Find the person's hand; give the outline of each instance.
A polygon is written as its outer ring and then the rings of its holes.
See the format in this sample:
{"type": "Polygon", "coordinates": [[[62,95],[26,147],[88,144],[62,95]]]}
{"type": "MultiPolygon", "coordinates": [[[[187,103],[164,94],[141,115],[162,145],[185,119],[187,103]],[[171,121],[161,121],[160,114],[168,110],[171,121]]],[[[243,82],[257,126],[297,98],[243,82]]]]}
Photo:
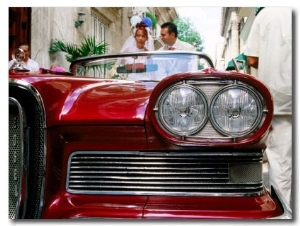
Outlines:
{"type": "Polygon", "coordinates": [[[17,60],[15,59],[13,59],[13,63],[9,69],[9,70],[13,70],[16,65],[17,65],[17,60]]]}

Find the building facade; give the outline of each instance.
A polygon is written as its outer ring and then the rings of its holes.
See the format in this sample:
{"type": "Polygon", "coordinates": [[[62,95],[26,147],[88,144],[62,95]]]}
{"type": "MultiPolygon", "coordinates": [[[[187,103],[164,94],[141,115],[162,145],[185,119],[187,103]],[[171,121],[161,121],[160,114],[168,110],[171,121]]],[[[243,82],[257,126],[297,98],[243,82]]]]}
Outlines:
{"type": "Polygon", "coordinates": [[[12,48],[17,48],[18,42],[28,42],[31,46],[31,58],[38,62],[41,68],[49,68],[51,64],[59,65],[68,70],[70,63],[65,60],[65,53],[48,54],[51,41],[56,39],[61,40],[66,43],[76,44],[80,45],[86,37],[91,36],[95,37],[97,43],[104,42],[108,44],[108,53],[114,53],[119,51],[126,40],[131,33],[133,29],[130,19],[137,14],[142,17],[146,16],[146,12],[150,13],[157,19],[157,25],[150,28],[155,41],[155,47],[159,48],[163,45],[159,37],[159,25],[165,22],[174,20],[178,17],[175,8],[169,7],[31,7],[33,8],[26,7],[10,9],[10,29],[9,33],[10,45],[10,53],[12,48]],[[25,22],[24,19],[17,20],[19,14],[24,11],[26,11],[27,18],[25,22]],[[26,23],[26,28],[23,34],[15,31],[20,31],[24,23],[26,23]],[[18,34],[26,35],[27,38],[21,39],[18,34]]]}
{"type": "MultiPolygon", "coordinates": [[[[218,47],[219,48],[218,52],[219,52],[217,59],[216,67],[221,70],[230,70],[229,65],[232,59],[237,57],[243,54],[243,47],[247,40],[253,22],[255,17],[254,8],[252,7],[223,7],[222,11],[221,24],[221,29],[220,34],[225,40],[223,44],[218,47]]],[[[246,72],[253,75],[256,75],[256,69],[247,67],[246,72]]]]}

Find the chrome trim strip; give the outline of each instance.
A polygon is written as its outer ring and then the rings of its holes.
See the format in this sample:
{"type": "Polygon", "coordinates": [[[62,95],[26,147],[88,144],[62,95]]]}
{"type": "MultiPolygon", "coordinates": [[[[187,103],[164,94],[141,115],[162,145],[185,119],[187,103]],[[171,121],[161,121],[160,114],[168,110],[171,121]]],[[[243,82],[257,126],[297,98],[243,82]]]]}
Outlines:
{"type": "Polygon", "coordinates": [[[180,55],[194,55],[199,57],[197,58],[201,58],[205,59],[212,69],[213,67],[214,69],[214,65],[212,61],[208,55],[204,53],[193,51],[172,51],[172,53],[169,52],[171,51],[144,51],[140,52],[122,53],[109,54],[95,55],[94,56],[82,57],[78,58],[70,64],[69,71],[71,71],[75,76],[76,72],[76,66],[80,64],[83,65],[92,61],[102,60],[104,59],[117,58],[129,56],[131,57],[132,55],[141,56],[162,55],[175,55],[173,54],[180,55]]]}

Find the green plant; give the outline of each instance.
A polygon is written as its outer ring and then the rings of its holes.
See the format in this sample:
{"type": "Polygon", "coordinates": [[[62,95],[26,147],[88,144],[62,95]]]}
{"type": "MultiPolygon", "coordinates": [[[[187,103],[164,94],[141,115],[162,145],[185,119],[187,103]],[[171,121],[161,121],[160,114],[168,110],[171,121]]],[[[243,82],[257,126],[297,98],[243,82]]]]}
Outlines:
{"type": "MultiPolygon", "coordinates": [[[[82,42],[79,46],[75,44],[70,43],[66,43],[61,40],[57,39],[51,41],[49,49],[49,53],[52,54],[56,53],[61,51],[66,53],[66,59],[68,62],[72,62],[78,58],[81,57],[85,57],[95,55],[99,55],[104,54],[107,52],[107,48],[108,44],[104,42],[96,43],[95,37],[90,37],[90,36],[85,38],[83,44],[82,42]]],[[[104,69],[97,65],[93,66],[77,67],[77,74],[82,75],[86,75],[90,69],[91,72],[94,76],[99,70],[103,70],[104,69]]]]}
{"type": "Polygon", "coordinates": [[[200,52],[204,49],[203,42],[203,41],[200,34],[199,33],[196,29],[192,22],[190,22],[189,18],[183,18],[179,17],[174,21],[173,22],[177,25],[178,33],[178,39],[189,43],[196,47],[196,50],[200,52]]]}
{"type": "Polygon", "coordinates": [[[61,40],[57,39],[51,41],[49,49],[49,53],[52,54],[56,53],[61,51],[66,53],[66,59],[68,62],[72,62],[78,58],[80,57],[84,57],[94,55],[99,55],[104,54],[107,52],[107,48],[108,44],[104,42],[98,43],[96,43],[95,37],[86,37],[81,45],[78,46],[78,45],[70,43],[66,43],[61,40]]]}

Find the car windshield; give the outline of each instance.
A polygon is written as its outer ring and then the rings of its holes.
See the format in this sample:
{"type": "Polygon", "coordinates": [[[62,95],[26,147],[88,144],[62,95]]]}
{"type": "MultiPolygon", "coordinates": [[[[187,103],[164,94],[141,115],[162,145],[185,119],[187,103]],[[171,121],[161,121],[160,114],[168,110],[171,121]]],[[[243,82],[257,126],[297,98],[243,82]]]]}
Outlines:
{"type": "Polygon", "coordinates": [[[170,51],[151,51],[147,52],[126,53],[114,54],[109,54],[80,58],[73,62],[70,67],[73,74],[79,76],[91,77],[107,79],[117,79],[134,81],[143,80],[159,81],[168,76],[179,73],[190,72],[200,70],[207,68],[213,68],[213,64],[210,58],[205,54],[196,52],[170,51]]]}

